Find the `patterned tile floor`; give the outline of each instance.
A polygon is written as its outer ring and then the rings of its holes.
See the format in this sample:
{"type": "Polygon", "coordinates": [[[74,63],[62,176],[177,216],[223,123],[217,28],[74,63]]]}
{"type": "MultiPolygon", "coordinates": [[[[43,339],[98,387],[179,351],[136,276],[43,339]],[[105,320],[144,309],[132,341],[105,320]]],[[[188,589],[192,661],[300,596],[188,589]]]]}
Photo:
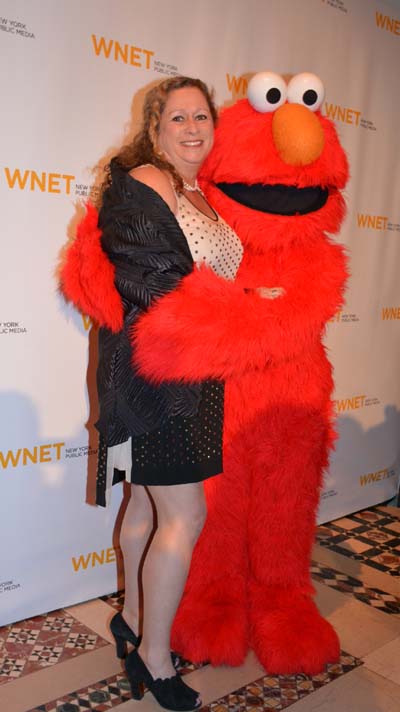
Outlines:
{"type": "Polygon", "coordinates": [[[203,707],[202,711],[219,712],[231,711],[239,712],[246,710],[283,710],[309,694],[362,664],[359,660],[350,655],[342,652],[340,660],[336,665],[328,665],[326,671],[316,676],[297,675],[275,676],[266,675],[258,680],[247,685],[203,707]]]}
{"type": "Polygon", "coordinates": [[[107,645],[108,642],[75,619],[64,610],[60,609],[46,615],[37,616],[18,623],[0,628],[0,685],[12,681],[19,677],[56,664],[71,658],[107,645]]]}
{"type": "MultiPolygon", "coordinates": [[[[49,614],[37,617],[0,629],[0,685],[26,675],[104,646],[110,644],[62,609],[49,614]]],[[[318,528],[317,539],[319,544],[333,551],[361,562],[391,576],[399,576],[400,550],[400,519],[383,508],[375,507],[334,521],[318,528]]],[[[342,652],[340,664],[327,666],[325,673],[311,677],[304,675],[274,677],[267,675],[207,705],[201,709],[214,712],[258,710],[282,710],[348,672],[360,666],[362,662],[352,655],[342,652]]],[[[81,712],[89,710],[104,712],[130,699],[130,688],[125,675],[121,672],[32,709],[28,712],[81,712]]],[[[325,585],[352,596],[363,603],[391,615],[400,615],[400,598],[379,589],[367,586],[359,579],[314,561],[311,570],[313,579],[325,585]]],[[[123,591],[100,598],[116,610],[120,610],[123,603],[123,591]]],[[[197,667],[181,659],[179,668],[184,675],[197,667]]]]}
{"type": "Polygon", "coordinates": [[[319,527],[317,531],[318,543],[340,554],[362,562],[378,570],[395,577],[400,576],[400,522],[398,518],[376,507],[347,516],[319,527]]]}
{"type": "Polygon", "coordinates": [[[313,561],[311,568],[311,575],[313,579],[339,591],[352,595],[358,600],[380,610],[385,613],[395,615],[400,615],[400,598],[376,588],[366,586],[360,580],[313,561]]]}
{"type": "Polygon", "coordinates": [[[131,699],[129,682],[123,674],[115,675],[105,680],[101,680],[90,686],[69,694],[61,698],[34,708],[28,712],[78,712],[90,710],[97,712],[103,712],[131,699]]]}
{"type": "MultiPolygon", "coordinates": [[[[233,710],[237,711],[249,709],[267,709],[282,710],[342,675],[361,665],[361,661],[348,654],[342,652],[340,662],[335,665],[328,665],[326,671],[321,674],[313,676],[301,675],[273,676],[267,675],[223,697],[209,705],[205,705],[201,710],[217,712],[227,710],[233,710]]],[[[33,708],[28,712],[82,712],[86,710],[92,710],[96,712],[104,712],[131,698],[130,693],[129,683],[125,676],[121,674],[100,681],[94,685],[72,693],[52,702],[33,708]]]]}

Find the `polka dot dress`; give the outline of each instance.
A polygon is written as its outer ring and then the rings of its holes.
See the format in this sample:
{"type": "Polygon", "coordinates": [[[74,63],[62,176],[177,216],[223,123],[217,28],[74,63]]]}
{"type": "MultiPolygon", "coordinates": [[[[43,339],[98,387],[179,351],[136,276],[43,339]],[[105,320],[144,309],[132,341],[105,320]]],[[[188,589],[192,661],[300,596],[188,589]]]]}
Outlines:
{"type": "MultiPolygon", "coordinates": [[[[202,396],[198,412],[195,417],[187,418],[177,416],[168,419],[160,430],[130,439],[120,446],[107,447],[100,436],[99,461],[103,461],[102,474],[98,476],[98,503],[108,503],[112,484],[125,479],[135,484],[152,486],[159,485],[174,485],[201,481],[223,471],[222,454],[224,392],[224,382],[207,380],[203,383],[202,396]]],[[[177,194],[178,209],[176,218],[187,240],[195,264],[207,264],[222,278],[234,280],[242,258],[243,250],[241,242],[232,229],[216,214],[214,219],[207,216],[196,208],[184,194],[177,194]]]]}
{"type": "Polygon", "coordinates": [[[196,208],[184,194],[177,194],[178,210],[176,217],[189,245],[193,260],[198,264],[204,263],[209,266],[220,276],[230,280],[234,280],[242,258],[243,250],[241,242],[235,233],[225,221],[217,213],[215,219],[210,218],[196,208]]]}

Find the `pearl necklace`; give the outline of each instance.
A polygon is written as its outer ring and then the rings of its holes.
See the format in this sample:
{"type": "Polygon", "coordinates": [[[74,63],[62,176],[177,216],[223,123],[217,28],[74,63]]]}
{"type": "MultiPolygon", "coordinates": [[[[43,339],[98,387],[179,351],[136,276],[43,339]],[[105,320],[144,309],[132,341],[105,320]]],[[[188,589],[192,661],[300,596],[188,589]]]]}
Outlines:
{"type": "Polygon", "coordinates": [[[183,188],[188,191],[191,192],[200,191],[201,193],[201,190],[199,185],[197,179],[195,179],[194,187],[189,184],[183,179],[182,178],[183,184],[183,188]]]}

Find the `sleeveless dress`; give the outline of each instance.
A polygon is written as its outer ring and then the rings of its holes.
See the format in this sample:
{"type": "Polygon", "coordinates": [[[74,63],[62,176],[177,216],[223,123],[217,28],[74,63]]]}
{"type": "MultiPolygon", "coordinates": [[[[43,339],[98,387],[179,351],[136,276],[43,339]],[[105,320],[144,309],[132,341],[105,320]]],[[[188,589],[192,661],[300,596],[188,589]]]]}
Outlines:
{"type": "MultiPolygon", "coordinates": [[[[222,456],[223,402],[223,381],[207,381],[196,417],[187,418],[175,416],[169,419],[159,430],[129,439],[120,445],[99,449],[99,466],[104,459],[107,498],[111,489],[111,484],[124,480],[135,484],[148,485],[171,485],[198,482],[223,471],[222,456]]],[[[234,280],[242,258],[243,248],[238,236],[223,219],[215,213],[215,218],[210,218],[195,207],[184,194],[176,194],[177,204],[176,219],[188,243],[195,265],[207,264],[220,276],[229,280],[234,280]]]]}

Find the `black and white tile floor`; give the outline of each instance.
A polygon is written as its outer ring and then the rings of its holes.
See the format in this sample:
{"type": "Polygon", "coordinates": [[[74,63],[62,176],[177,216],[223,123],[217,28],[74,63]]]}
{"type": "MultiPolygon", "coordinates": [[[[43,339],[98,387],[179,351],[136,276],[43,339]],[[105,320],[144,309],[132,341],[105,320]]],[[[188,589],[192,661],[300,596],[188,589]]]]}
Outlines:
{"type": "MultiPolygon", "coordinates": [[[[293,712],[399,712],[400,706],[400,509],[379,506],[342,518],[318,528],[311,572],[317,592],[317,603],[322,613],[329,618],[339,633],[343,648],[340,663],[328,666],[322,674],[310,677],[305,675],[273,676],[266,674],[251,653],[241,668],[197,666],[181,660],[181,670],[202,694],[205,712],[261,712],[265,710],[282,710],[292,706],[293,712]]],[[[111,709],[123,712],[160,711],[152,697],[146,694],[140,702],[131,700],[129,685],[116,657],[107,624],[114,610],[122,607],[123,591],[80,605],[43,615],[0,629],[0,712],[105,712],[111,709]]]]}

